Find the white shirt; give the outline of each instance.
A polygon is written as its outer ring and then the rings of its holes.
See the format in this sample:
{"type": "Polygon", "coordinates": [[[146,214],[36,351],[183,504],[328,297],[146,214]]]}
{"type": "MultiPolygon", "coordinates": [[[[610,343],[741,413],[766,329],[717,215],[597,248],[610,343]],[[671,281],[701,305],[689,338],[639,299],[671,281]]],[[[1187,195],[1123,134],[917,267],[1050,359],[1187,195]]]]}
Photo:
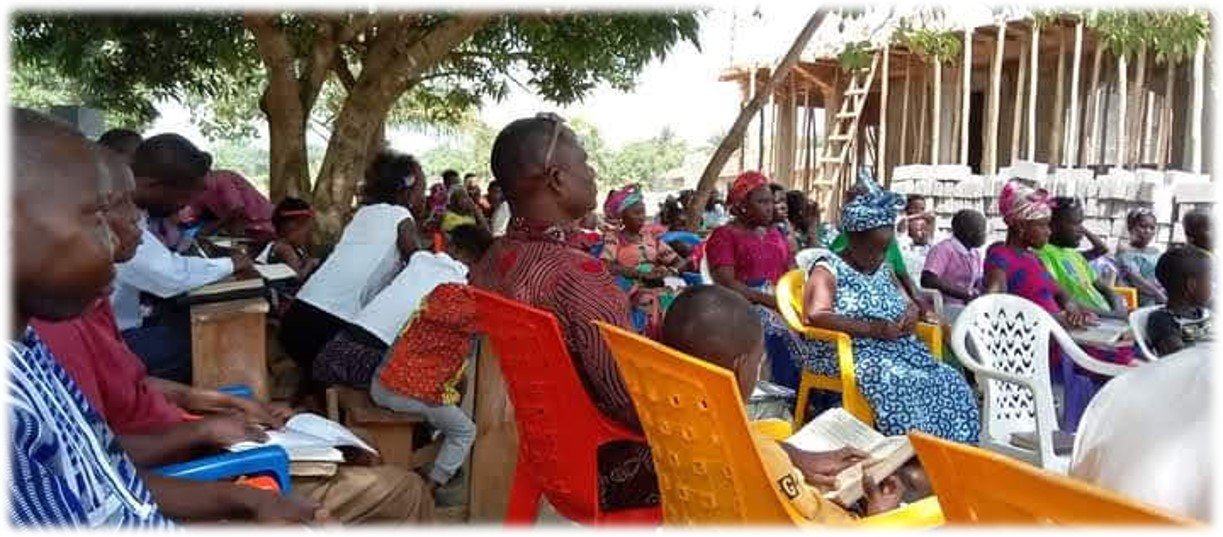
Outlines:
{"type": "Polygon", "coordinates": [[[493,237],[499,237],[505,235],[511,218],[511,214],[508,202],[503,201],[493,212],[491,224],[493,237]]]}
{"type": "Polygon", "coordinates": [[[123,331],[141,327],[143,323],[139,296],[142,291],[163,298],[169,298],[217,281],[233,274],[234,268],[231,258],[211,259],[181,255],[170,250],[147,228],[148,215],[142,211],[137,222],[142,232],[142,241],[131,260],[116,265],[115,287],[111,299],[119,329],[123,331]]]}
{"type": "Polygon", "coordinates": [[[1077,432],[1070,475],[1170,512],[1208,522],[1212,505],[1211,395],[1212,385],[1211,344],[1200,344],[1113,379],[1101,389],[1084,412],[1077,432]]]}
{"type": "Polygon", "coordinates": [[[364,306],[390,281],[403,265],[398,245],[398,226],[403,220],[413,218],[405,207],[387,204],[363,205],[344,229],[340,240],[326,260],[300,289],[296,298],[347,322],[352,322],[364,306]]]}
{"type": "Polygon", "coordinates": [[[413,254],[408,265],[359,313],[352,323],[363,328],[387,344],[391,345],[425,296],[438,286],[447,283],[467,284],[468,268],[445,253],[436,254],[426,251],[420,251],[413,254]]]}

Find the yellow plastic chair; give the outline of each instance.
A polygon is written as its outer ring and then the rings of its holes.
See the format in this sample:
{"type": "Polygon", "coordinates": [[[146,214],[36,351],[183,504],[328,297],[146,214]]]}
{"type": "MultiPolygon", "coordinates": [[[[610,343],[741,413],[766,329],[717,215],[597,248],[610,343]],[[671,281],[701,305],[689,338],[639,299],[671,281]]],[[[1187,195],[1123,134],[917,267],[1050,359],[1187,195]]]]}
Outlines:
{"type": "MultiPolygon", "coordinates": [[[[614,357],[636,408],[652,453],[660,487],[664,525],[754,524],[811,525],[777,490],[770,480],[753,441],[741,395],[732,372],[701,361],[640,336],[603,323],[596,322],[614,357]]],[[[862,524],[873,527],[935,527],[943,522],[937,499],[931,497],[900,509],[864,519],[862,524]]],[[[784,428],[784,423],[767,427],[777,430],[784,428]]]]}
{"type": "Polygon", "coordinates": [[[942,507],[948,525],[1025,525],[1046,524],[1069,525],[1197,525],[1193,521],[1144,505],[1093,485],[1049,472],[986,450],[943,440],[924,433],[910,432],[909,437],[942,507]]]}
{"type": "Polygon", "coordinates": [[[1138,307],[1138,290],[1133,287],[1116,286],[1111,289],[1122,298],[1126,306],[1127,312],[1134,312],[1138,307]]]}
{"type": "MultiPolygon", "coordinates": [[[[835,346],[840,374],[840,378],[815,374],[806,370],[801,372],[795,416],[795,429],[805,423],[807,404],[810,391],[817,388],[842,394],[842,405],[845,410],[867,424],[874,426],[873,411],[858,389],[852,347],[852,338],[843,332],[821,329],[805,325],[801,313],[803,309],[803,294],[806,274],[799,270],[793,270],[784,275],[777,283],[776,296],[779,311],[789,327],[809,339],[831,343],[835,346]]],[[[918,338],[927,344],[936,359],[941,360],[943,356],[943,332],[940,326],[926,323],[918,323],[915,332],[918,338]]]]}

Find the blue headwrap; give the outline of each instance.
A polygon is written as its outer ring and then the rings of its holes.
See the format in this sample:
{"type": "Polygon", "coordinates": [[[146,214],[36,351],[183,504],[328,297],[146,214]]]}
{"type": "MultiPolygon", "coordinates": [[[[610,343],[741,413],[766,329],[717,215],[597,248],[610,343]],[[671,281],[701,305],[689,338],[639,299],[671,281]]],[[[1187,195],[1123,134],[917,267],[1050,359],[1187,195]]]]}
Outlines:
{"type": "Polygon", "coordinates": [[[860,232],[882,227],[894,225],[899,209],[905,205],[904,197],[896,193],[884,190],[876,183],[867,169],[861,169],[855,189],[858,193],[852,200],[843,206],[840,221],[840,228],[842,232],[860,232]]]}

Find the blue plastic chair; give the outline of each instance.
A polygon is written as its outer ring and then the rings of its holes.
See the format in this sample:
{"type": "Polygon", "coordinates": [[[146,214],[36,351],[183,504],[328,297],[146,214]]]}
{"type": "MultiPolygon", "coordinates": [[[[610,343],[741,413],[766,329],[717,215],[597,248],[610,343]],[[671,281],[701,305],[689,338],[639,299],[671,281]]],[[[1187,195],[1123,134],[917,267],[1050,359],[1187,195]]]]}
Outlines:
{"type": "Polygon", "coordinates": [[[659,239],[663,242],[668,243],[674,241],[680,241],[691,247],[699,243],[701,240],[700,236],[695,233],[684,231],[670,231],[659,236],[659,239]]]}
{"type": "Polygon", "coordinates": [[[154,470],[157,474],[167,477],[197,481],[215,481],[256,476],[268,476],[274,478],[282,494],[288,494],[291,489],[288,454],[281,446],[265,446],[245,451],[216,455],[187,462],[170,465],[154,470]]]}

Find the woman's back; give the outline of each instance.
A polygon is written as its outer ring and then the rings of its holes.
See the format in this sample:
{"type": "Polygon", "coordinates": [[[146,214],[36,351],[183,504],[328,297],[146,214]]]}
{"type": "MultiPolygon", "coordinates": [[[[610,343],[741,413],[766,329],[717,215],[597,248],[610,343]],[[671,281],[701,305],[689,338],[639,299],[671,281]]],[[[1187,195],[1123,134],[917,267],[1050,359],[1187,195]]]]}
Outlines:
{"type": "Polygon", "coordinates": [[[297,299],[344,320],[351,321],[357,314],[394,276],[403,264],[398,247],[398,226],[405,219],[411,219],[411,212],[401,206],[381,203],[361,207],[343,231],[341,238],[328,258],[310,278],[298,293],[297,299]]]}

